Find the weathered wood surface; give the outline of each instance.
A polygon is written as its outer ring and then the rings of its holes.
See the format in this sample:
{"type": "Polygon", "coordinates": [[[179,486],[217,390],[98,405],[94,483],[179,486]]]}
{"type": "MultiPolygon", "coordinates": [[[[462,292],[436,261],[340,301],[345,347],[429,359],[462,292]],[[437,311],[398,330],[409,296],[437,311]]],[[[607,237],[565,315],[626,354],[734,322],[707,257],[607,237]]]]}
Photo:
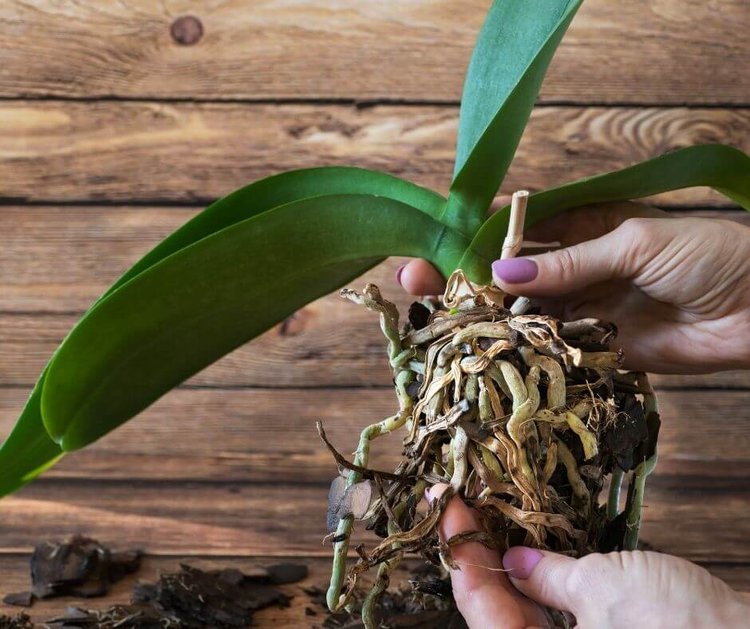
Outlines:
{"type": "MultiPolygon", "coordinates": [[[[375,316],[342,300],[337,294],[332,294],[310,304],[250,343],[232,352],[189,380],[187,386],[219,388],[226,387],[302,387],[325,386],[341,387],[372,386],[390,386],[392,375],[386,361],[385,344],[375,316]]],[[[54,350],[83,313],[52,313],[36,311],[0,312],[0,385],[27,388],[31,387],[54,350]]],[[[693,388],[750,389],[750,374],[746,371],[731,371],[714,374],[686,375],[653,375],[652,382],[659,388],[693,388]]],[[[353,288],[361,290],[367,281],[373,281],[381,287],[388,298],[394,298],[404,314],[413,298],[406,296],[393,279],[398,261],[394,259],[352,283],[353,288]]],[[[60,286],[49,286],[50,294],[60,293],[60,286]]],[[[107,287],[103,284],[96,294],[100,294],[107,287]]]]}
{"type": "MultiPolygon", "coordinates": [[[[307,471],[302,469],[292,484],[280,481],[264,484],[231,483],[143,482],[131,480],[103,482],[41,480],[4,499],[0,524],[0,552],[25,552],[35,540],[46,536],[82,532],[97,538],[117,540],[118,545],[140,547],[154,554],[244,556],[273,555],[330,556],[330,546],[324,544],[328,484],[304,484],[307,471]]],[[[645,502],[642,538],[662,551],[697,561],[749,563],[747,539],[750,534],[750,522],[746,516],[750,502],[747,482],[722,478],[708,485],[701,479],[677,479],[655,475],[651,480],[645,502]]],[[[377,539],[360,526],[354,538],[372,545],[377,539]]]]}
{"type": "MultiPolygon", "coordinates": [[[[392,414],[397,407],[394,393],[387,389],[311,389],[177,390],[168,394],[147,411],[92,446],[69,455],[44,476],[51,478],[117,480],[132,478],[147,481],[221,481],[271,483],[275,482],[326,483],[335,475],[335,463],[315,433],[315,420],[322,420],[331,441],[347,456],[355,449],[357,436],[364,426],[392,414]]],[[[745,391],[660,390],[659,395],[663,424],[660,439],[659,473],[680,479],[695,477],[712,482],[723,477],[750,481],[750,418],[747,408],[749,394],[745,391]]],[[[29,390],[5,389],[0,397],[0,437],[9,432],[25,401],[29,390]]],[[[372,447],[373,466],[391,470],[400,458],[402,434],[380,438],[372,447]]]]}
{"type": "MultiPolygon", "coordinates": [[[[8,314],[34,313],[80,315],[114,281],[153,246],[199,213],[199,209],[152,207],[107,207],[35,206],[12,205],[0,207],[0,312],[8,314]]],[[[370,280],[381,285],[387,297],[402,307],[408,306],[409,299],[394,281],[395,271],[405,259],[393,258],[355,282],[355,287],[370,280]]],[[[675,216],[720,218],[750,226],[750,213],[740,210],[690,210],[670,213],[675,216]]],[[[336,327],[351,317],[360,325],[374,319],[363,310],[346,303],[333,295],[326,303],[340,311],[336,327]]],[[[331,311],[308,317],[300,316],[294,325],[287,326],[288,337],[300,334],[336,315],[331,311]]]]}
{"type": "MultiPolygon", "coordinates": [[[[0,198],[34,201],[84,201],[205,203],[255,179],[288,169],[325,165],[353,165],[383,170],[444,192],[452,171],[458,108],[430,106],[408,107],[391,105],[363,108],[346,105],[293,105],[180,103],[29,101],[0,102],[0,198]]],[[[536,190],[604,171],[620,168],[676,148],[706,142],[725,142],[750,152],[750,109],[715,109],[596,107],[565,106],[537,108],[503,188],[508,192],[523,187],[536,190]]],[[[664,205],[723,206],[732,204],[716,192],[699,189],[659,195],[655,200],[664,205]]]]}
{"type": "MultiPolygon", "coordinates": [[[[191,3],[186,0],[71,2],[8,0],[0,4],[0,206],[0,440],[9,432],[45,360],[88,305],[148,248],[198,212],[196,207],[250,181],[284,169],[327,164],[350,164],[385,170],[445,192],[451,173],[460,90],[469,53],[489,0],[409,0],[405,3],[337,0],[191,3]],[[169,33],[175,19],[190,12],[202,22],[204,36],[192,45],[178,45],[169,33]]],[[[362,425],[390,413],[395,406],[378,326],[372,315],[331,295],[314,302],[258,340],[225,357],[98,444],[66,458],[37,483],[0,502],[0,594],[27,586],[26,552],[41,538],[60,538],[80,530],[121,546],[138,545],[152,553],[141,576],[148,578],[182,560],[212,557],[223,565],[251,566],[254,556],[307,557],[313,567],[312,583],[326,581],[329,548],[323,545],[327,484],[336,468],[314,433],[314,420],[322,418],[335,445],[348,454],[362,425]]],[[[726,142],[750,152],[750,51],[747,0],[706,3],[701,0],[598,0],[586,2],[557,55],[504,190],[539,188],[624,165],[698,142],[726,142]]],[[[648,490],[643,538],[659,549],[698,561],[739,589],[749,589],[750,371],[711,375],[655,377],[664,417],[658,469],[648,490]]],[[[656,202],[670,208],[716,208],[708,213],[750,223],[717,194],[697,189],[660,196],[656,202]]],[[[375,281],[404,309],[410,300],[392,281],[399,261],[394,258],[354,284],[375,281]]],[[[259,626],[309,627],[300,596],[289,611],[259,614],[259,626]]],[[[398,436],[376,443],[374,459],[382,468],[394,464],[398,436]]],[[[68,600],[35,607],[35,619],[64,608],[68,600]]],[[[121,584],[106,603],[126,599],[129,584],[121,584]]]]}
{"type": "MultiPolygon", "coordinates": [[[[330,562],[325,558],[292,556],[288,560],[297,563],[306,563],[310,571],[308,578],[296,584],[284,586],[284,592],[294,597],[289,608],[280,610],[273,608],[258,612],[254,618],[256,626],[284,629],[297,629],[321,622],[324,618],[320,608],[313,604],[303,589],[311,586],[326,587],[329,576],[330,562]],[[305,607],[311,608],[319,614],[312,617],[305,614],[305,607]]],[[[68,606],[101,609],[110,605],[129,602],[133,587],[138,580],[154,582],[160,574],[179,570],[180,559],[167,557],[146,556],[139,572],[114,585],[106,599],[79,599],[68,597],[37,602],[29,612],[33,619],[40,622],[65,612],[68,606]]],[[[0,574],[7,575],[0,588],[0,596],[7,592],[27,591],[29,587],[28,557],[19,555],[0,556],[0,574]]],[[[192,557],[187,561],[189,565],[207,570],[229,568],[249,571],[258,566],[269,565],[279,561],[279,557],[265,558],[238,558],[234,557],[218,558],[192,557]]],[[[750,591],[750,575],[740,566],[729,563],[703,563],[708,570],[740,591],[750,591]]],[[[393,573],[393,586],[405,585],[409,577],[408,567],[418,565],[418,561],[407,561],[393,573]]],[[[16,614],[20,609],[4,606],[0,602],[0,613],[16,614]]]]}
{"type": "MultiPolygon", "coordinates": [[[[325,558],[292,556],[287,559],[296,563],[305,563],[309,568],[309,576],[301,582],[283,587],[284,592],[293,597],[289,608],[283,609],[272,608],[260,611],[254,617],[254,626],[293,629],[320,624],[325,617],[322,609],[313,603],[303,589],[313,586],[325,588],[329,578],[330,562],[325,558]],[[310,608],[318,613],[314,616],[306,615],[305,608],[310,608]]],[[[79,599],[68,597],[36,602],[32,610],[26,610],[35,621],[42,622],[65,612],[69,605],[92,609],[102,609],[114,604],[128,603],[134,586],[139,580],[153,582],[162,574],[179,570],[180,559],[167,557],[146,556],[137,574],[128,577],[114,585],[106,599],[79,599]]],[[[9,577],[1,583],[0,594],[29,590],[28,557],[19,555],[0,556],[0,573],[9,577]]],[[[279,561],[279,557],[263,558],[239,558],[233,557],[217,558],[193,557],[186,561],[189,565],[207,570],[230,568],[249,571],[258,566],[270,565],[279,561]]],[[[740,566],[733,563],[702,563],[714,575],[724,580],[739,591],[750,591],[750,575],[740,566]]],[[[417,560],[406,561],[393,572],[392,582],[394,587],[406,586],[409,578],[408,569],[419,564],[417,560]]],[[[0,604],[0,613],[15,615],[20,609],[0,604]]]]}
{"type": "MultiPolygon", "coordinates": [[[[17,207],[4,207],[0,213],[0,352],[0,385],[30,388],[56,346],[82,313],[117,277],[155,243],[195,215],[198,210],[177,208],[17,207]]],[[[202,387],[387,386],[391,381],[384,357],[384,343],[374,315],[342,300],[335,293],[304,307],[292,318],[198,374],[189,384],[202,387]]],[[[689,376],[655,376],[654,382],[661,387],[750,388],[750,372],[738,371],[715,375],[689,376]]],[[[411,300],[394,282],[395,271],[404,259],[391,259],[352,284],[356,289],[374,281],[405,313],[411,300]]],[[[722,217],[750,225],[750,216],[743,211],[688,211],[689,215],[722,217]]]]}
{"type": "MultiPolygon", "coordinates": [[[[227,1],[198,4],[183,0],[71,3],[40,0],[6,0],[0,13],[0,95],[7,97],[33,96],[218,99],[320,99],[458,101],[471,48],[490,1],[486,0],[411,0],[407,2],[320,0],[304,3],[227,1]],[[178,45],[169,32],[174,20],[187,13],[200,19],[204,35],[193,45],[178,45]]],[[[630,103],[749,103],[750,77],[742,69],[750,66],[750,52],[746,38],[750,20],[745,0],[724,0],[715,4],[700,0],[599,0],[584,4],[560,48],[542,92],[543,101],[630,103]]]]}

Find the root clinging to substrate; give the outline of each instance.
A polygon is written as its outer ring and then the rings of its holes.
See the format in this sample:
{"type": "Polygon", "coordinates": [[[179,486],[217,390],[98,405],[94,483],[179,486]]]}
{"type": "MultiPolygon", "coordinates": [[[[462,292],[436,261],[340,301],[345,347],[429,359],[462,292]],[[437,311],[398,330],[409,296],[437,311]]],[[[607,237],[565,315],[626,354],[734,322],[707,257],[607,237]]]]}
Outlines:
{"type": "Polygon", "coordinates": [[[592,318],[563,323],[549,316],[512,312],[504,307],[504,295],[495,287],[476,287],[459,270],[451,276],[441,306],[426,302],[411,305],[408,323],[399,331],[399,311],[370,283],[361,294],[345,289],[342,296],[380,314],[380,326],[386,338],[399,406],[396,414],[363,430],[352,462],[334,450],[319,423],[319,433],[335,457],[342,475],[332,485],[328,518],[334,545],[334,564],[327,602],[333,611],[351,603],[360,574],[377,565],[377,577],[362,606],[364,625],[375,628],[374,602],[388,586],[389,575],[405,553],[418,553],[430,562],[453,566],[451,547],[472,540],[500,550],[520,544],[581,556],[590,552],[632,547],[637,539],[645,476],[654,468],[659,421],[653,394],[644,373],[621,373],[622,354],[610,351],[607,345],[617,332],[613,325],[592,318]],[[479,511],[485,530],[440,542],[436,529],[448,499],[457,494],[479,511]],[[368,468],[372,440],[401,428],[404,433],[403,459],[392,474],[368,468]],[[384,539],[371,550],[358,546],[359,560],[346,572],[346,559],[355,518],[384,539]],[[440,482],[451,486],[425,513],[418,508],[426,490],[440,482]],[[629,490],[623,511],[620,507],[620,485],[629,477],[629,490]],[[609,484],[609,504],[600,504],[600,494],[609,484]]]}

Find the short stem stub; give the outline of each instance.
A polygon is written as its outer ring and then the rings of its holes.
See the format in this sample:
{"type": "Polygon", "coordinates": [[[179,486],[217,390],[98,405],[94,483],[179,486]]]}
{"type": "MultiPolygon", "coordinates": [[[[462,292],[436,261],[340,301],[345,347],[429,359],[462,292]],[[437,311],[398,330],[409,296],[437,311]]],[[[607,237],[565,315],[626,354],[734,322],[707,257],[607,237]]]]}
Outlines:
{"type": "Polygon", "coordinates": [[[526,189],[514,193],[512,197],[507,235],[503,243],[501,259],[508,259],[516,256],[522,247],[524,226],[529,193],[526,189]]]}

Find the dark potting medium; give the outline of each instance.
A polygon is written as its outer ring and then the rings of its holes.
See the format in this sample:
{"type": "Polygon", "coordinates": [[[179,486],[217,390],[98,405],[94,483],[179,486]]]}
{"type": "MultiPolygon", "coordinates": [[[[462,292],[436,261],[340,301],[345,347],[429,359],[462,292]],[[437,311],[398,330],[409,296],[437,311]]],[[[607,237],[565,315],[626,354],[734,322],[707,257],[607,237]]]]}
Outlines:
{"type": "Polygon", "coordinates": [[[0,615],[0,629],[34,629],[34,626],[28,615],[21,613],[14,617],[5,615],[0,615]]]}
{"type": "Polygon", "coordinates": [[[105,595],[113,584],[128,574],[135,572],[140,567],[141,551],[114,552],[93,539],[81,536],[74,536],[64,542],[41,542],[35,547],[30,561],[31,591],[8,594],[3,598],[3,602],[8,605],[29,606],[33,604],[34,599],[43,599],[61,596],[76,596],[88,598],[105,595]]]}

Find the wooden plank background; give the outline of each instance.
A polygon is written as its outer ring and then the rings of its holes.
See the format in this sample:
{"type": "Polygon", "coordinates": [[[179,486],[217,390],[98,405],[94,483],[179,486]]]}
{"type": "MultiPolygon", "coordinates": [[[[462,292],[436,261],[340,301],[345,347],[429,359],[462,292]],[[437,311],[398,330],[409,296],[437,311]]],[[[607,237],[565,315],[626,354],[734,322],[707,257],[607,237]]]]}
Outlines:
{"type": "MultiPolygon", "coordinates": [[[[215,198],[251,180],[284,169],[325,164],[349,164],[383,169],[445,192],[450,176],[461,86],[466,62],[489,0],[334,0],[286,1],[88,0],[72,3],[49,0],[7,0],[0,5],[0,438],[9,432],[45,360],[86,307],[139,256],[215,198]],[[203,35],[189,46],[179,28],[188,13],[200,21],[203,35]]],[[[0,593],[24,589],[27,553],[36,540],[84,531],[121,546],[139,545],[149,552],[146,577],[183,559],[247,566],[258,558],[309,556],[315,583],[325,580],[327,547],[323,546],[326,485],[336,470],[314,435],[313,420],[323,419],[334,442],[347,452],[359,427],[390,412],[395,404],[375,318],[332,295],[312,303],[281,325],[202,372],[127,425],[85,451],[70,455],[38,482],[0,502],[0,593]]],[[[559,51],[504,189],[544,187],[700,142],[726,142],[750,152],[750,14],[745,0],[598,0],[586,2],[559,51]]],[[[750,372],[655,378],[665,416],[660,463],[647,495],[643,538],[659,549],[698,561],[739,589],[750,589],[750,410],[750,372]]],[[[724,217],[748,223],[748,217],[712,191],[696,189],[659,196],[651,201],[674,212],[724,217]]],[[[403,308],[410,302],[391,279],[400,260],[391,260],[367,275],[403,308]]],[[[259,616],[262,625],[308,626],[300,600],[290,611],[259,616]]],[[[37,607],[38,617],[63,608],[64,602],[37,607]]],[[[377,454],[380,465],[392,464],[384,443],[377,454]]],[[[125,600],[128,583],[112,594],[112,600],[125,600]]]]}

